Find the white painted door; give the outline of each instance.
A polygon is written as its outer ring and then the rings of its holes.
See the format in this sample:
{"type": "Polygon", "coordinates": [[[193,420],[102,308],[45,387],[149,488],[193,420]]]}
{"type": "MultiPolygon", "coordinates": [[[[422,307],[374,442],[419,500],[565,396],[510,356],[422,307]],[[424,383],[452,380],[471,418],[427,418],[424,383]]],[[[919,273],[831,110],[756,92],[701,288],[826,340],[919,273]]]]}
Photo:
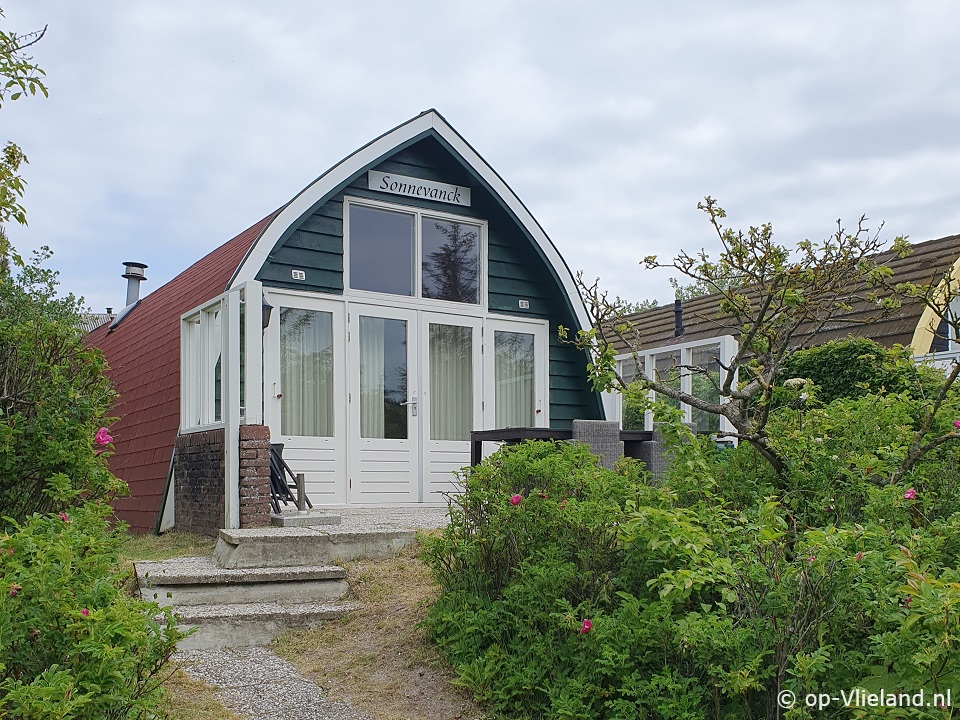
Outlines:
{"type": "Polygon", "coordinates": [[[347,496],[350,503],[371,504],[418,502],[420,498],[419,467],[420,439],[420,397],[417,311],[370,305],[351,304],[349,310],[349,414],[350,458],[347,496]]]}
{"type": "Polygon", "coordinates": [[[469,431],[482,428],[484,407],[482,361],[482,318],[422,312],[420,327],[420,363],[422,375],[420,398],[420,425],[422,456],[421,465],[422,501],[432,503],[445,501],[442,493],[456,490],[455,472],[470,463],[469,431]]]}
{"type": "Polygon", "coordinates": [[[342,302],[311,298],[274,291],[267,294],[267,300],[274,308],[267,334],[269,339],[264,352],[264,421],[270,426],[272,442],[284,444],[283,458],[294,471],[305,473],[306,493],[314,505],[346,503],[345,467],[346,463],[347,418],[345,397],[347,356],[344,330],[345,316],[342,302]]]}

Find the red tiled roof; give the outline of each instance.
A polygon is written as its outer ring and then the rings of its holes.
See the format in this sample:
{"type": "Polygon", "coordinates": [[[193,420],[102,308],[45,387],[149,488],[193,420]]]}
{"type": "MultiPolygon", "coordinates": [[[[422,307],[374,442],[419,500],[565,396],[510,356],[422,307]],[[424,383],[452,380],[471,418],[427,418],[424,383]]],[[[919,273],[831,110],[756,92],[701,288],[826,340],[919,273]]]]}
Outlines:
{"type": "Polygon", "coordinates": [[[254,242],[272,218],[271,214],[198,261],[169,282],[143,298],[112,332],[107,323],[86,336],[86,344],[101,348],[110,367],[108,374],[120,396],[113,412],[118,418],[111,428],[116,452],[110,459],[110,470],[130,486],[130,496],[115,501],[116,515],[136,532],[153,532],[157,520],[179,422],[180,398],[180,318],[182,314],[221,294],[254,242]]]}

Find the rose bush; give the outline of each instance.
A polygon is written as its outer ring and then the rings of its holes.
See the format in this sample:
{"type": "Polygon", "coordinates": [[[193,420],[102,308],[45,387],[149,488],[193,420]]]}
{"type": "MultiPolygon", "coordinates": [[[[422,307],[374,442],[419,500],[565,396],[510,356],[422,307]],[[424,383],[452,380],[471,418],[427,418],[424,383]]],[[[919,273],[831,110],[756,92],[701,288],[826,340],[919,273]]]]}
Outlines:
{"type": "MultiPolygon", "coordinates": [[[[427,542],[423,553],[442,589],[426,620],[430,633],[457,670],[459,682],[504,717],[662,719],[818,718],[803,702],[788,711],[777,704],[778,693],[789,690],[797,696],[853,689],[960,694],[960,458],[955,442],[932,449],[899,483],[891,480],[909,446],[916,418],[924,416],[924,396],[902,393],[841,397],[821,407],[784,403],[767,425],[790,470],[778,475],[751,445],[721,451],[680,424],[676,409],[657,407],[672,460],[666,477],[656,485],[627,462],[617,473],[601,469],[579,447],[541,442],[506,448],[463,474],[464,494],[450,499],[453,521],[441,536],[427,542]]],[[[950,432],[960,411],[951,396],[930,433],[950,432]]],[[[944,718],[943,709],[928,707],[894,717],[944,718]]],[[[834,709],[836,717],[862,717],[857,709],[834,709]]]]}

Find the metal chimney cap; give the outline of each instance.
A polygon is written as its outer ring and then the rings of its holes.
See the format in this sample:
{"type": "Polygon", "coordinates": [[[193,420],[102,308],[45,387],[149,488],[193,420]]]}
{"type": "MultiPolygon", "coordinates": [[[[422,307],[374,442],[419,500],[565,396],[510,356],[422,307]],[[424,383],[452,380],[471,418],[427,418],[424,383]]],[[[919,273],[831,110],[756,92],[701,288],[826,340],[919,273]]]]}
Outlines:
{"type": "Polygon", "coordinates": [[[145,280],[145,273],[142,271],[148,267],[148,265],[138,262],[123,262],[127,272],[121,276],[127,279],[145,280]]]}

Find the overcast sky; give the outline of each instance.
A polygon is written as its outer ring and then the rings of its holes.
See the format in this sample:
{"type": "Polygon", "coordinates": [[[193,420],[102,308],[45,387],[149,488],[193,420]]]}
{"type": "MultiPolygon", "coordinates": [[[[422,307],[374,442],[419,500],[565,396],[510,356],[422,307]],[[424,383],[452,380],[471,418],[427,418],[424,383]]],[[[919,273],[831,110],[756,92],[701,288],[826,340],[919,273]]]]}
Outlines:
{"type": "Polygon", "coordinates": [[[960,2],[865,0],[810,2],[497,2],[339,2],[216,0],[3,0],[4,27],[22,32],[49,26],[32,55],[47,72],[50,97],[7,103],[2,110],[3,138],[19,142],[31,161],[26,169],[29,228],[8,228],[19,251],[49,244],[64,288],[84,296],[94,310],[124,304],[123,260],[147,262],[148,292],[290,199],[332,165],[372,139],[428,108],[436,108],[502,176],[540,222],[569,265],[624,298],[672,300],[667,272],[648,272],[638,265],[644,255],[717,248],[697,203],[707,193],[719,199],[735,227],[771,221],[780,242],[825,238],[839,217],[852,224],[863,213],[890,238],[902,234],[917,242],[960,232],[960,2]]]}

